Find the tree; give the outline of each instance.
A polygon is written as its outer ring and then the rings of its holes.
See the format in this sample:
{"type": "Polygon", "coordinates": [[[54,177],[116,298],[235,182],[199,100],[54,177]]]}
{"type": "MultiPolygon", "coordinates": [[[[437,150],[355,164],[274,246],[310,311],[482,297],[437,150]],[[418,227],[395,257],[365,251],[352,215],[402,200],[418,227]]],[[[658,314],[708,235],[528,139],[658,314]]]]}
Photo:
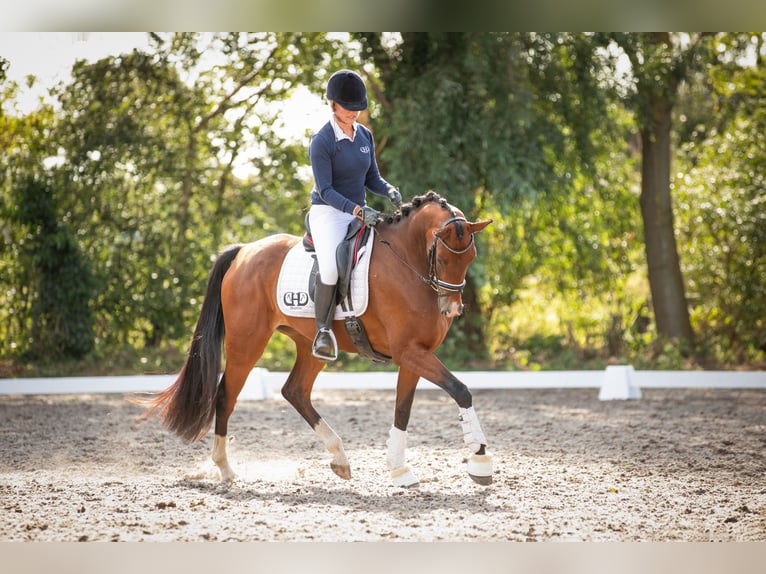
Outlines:
{"type": "Polygon", "coordinates": [[[611,37],[629,58],[636,87],[630,102],[639,120],[641,138],[642,174],[640,203],[641,207],[649,279],[652,295],[652,304],[658,333],[692,344],[693,336],[676,241],[671,194],[671,159],[672,113],[680,83],[690,76],[694,65],[707,48],[703,36],[692,37],[686,47],[668,32],[640,34],[616,34],[611,37]]]}
{"type": "Polygon", "coordinates": [[[159,343],[165,335],[179,335],[185,327],[182,313],[183,301],[188,301],[195,267],[178,248],[177,231],[183,219],[179,214],[180,178],[185,158],[183,122],[178,117],[200,97],[184,84],[173,66],[157,61],[151,54],[135,53],[106,58],[92,64],[78,62],[72,71],[73,81],[60,89],[61,115],[55,133],[63,161],[54,174],[63,218],[75,228],[94,267],[100,287],[94,304],[99,318],[97,337],[115,345],[143,339],[150,343],[159,343]]]}
{"type": "Polygon", "coordinates": [[[600,44],[583,35],[464,33],[407,33],[394,45],[386,45],[381,34],[360,34],[364,54],[378,69],[383,106],[378,127],[386,143],[382,155],[388,175],[415,191],[433,187],[475,217],[479,211],[496,219],[484,241],[492,246],[482,262],[472,267],[465,296],[472,311],[470,319],[457,325],[465,340],[459,345],[475,356],[486,351],[485,330],[494,312],[505,317],[519,290],[530,277],[539,285],[542,274],[553,288],[566,289],[573,300],[582,299],[583,289],[596,291],[630,271],[634,261],[623,253],[633,247],[620,240],[612,242],[608,228],[618,237],[631,233],[614,209],[576,211],[584,204],[629,197],[623,168],[631,165],[627,160],[616,170],[603,158],[623,158],[624,127],[612,93],[602,85],[603,56],[600,44]],[[486,284],[491,296],[477,295],[486,284]]]}
{"type": "Polygon", "coordinates": [[[274,108],[301,82],[313,87],[322,82],[315,68],[318,62],[332,61],[336,43],[317,34],[153,34],[152,49],[105,58],[95,63],[78,62],[73,69],[73,82],[57,90],[63,111],[55,135],[61,148],[62,164],[56,174],[63,201],[62,211],[78,232],[102,286],[95,304],[98,311],[98,336],[115,344],[156,345],[185,336],[196,316],[211,257],[227,242],[246,240],[293,225],[292,230],[301,229],[303,205],[292,198],[307,196],[297,166],[305,162],[306,151],[280,138],[274,108]],[[246,179],[236,178],[234,169],[246,165],[251,173],[246,179]]]}
{"type": "MultiPolygon", "coordinates": [[[[475,215],[478,190],[484,186],[493,163],[487,156],[497,151],[497,147],[483,143],[485,106],[493,106],[486,82],[472,83],[482,71],[470,69],[473,65],[492,66],[496,59],[480,52],[486,45],[477,46],[475,55],[467,49],[472,39],[470,34],[413,33],[402,34],[402,42],[393,49],[384,48],[381,33],[357,35],[363,45],[364,53],[377,68],[381,80],[371,82],[383,104],[383,120],[376,125],[382,169],[389,181],[398,182],[406,196],[413,196],[433,188],[471,216],[475,215]]],[[[475,266],[468,278],[463,298],[470,312],[452,330],[445,345],[453,355],[462,353],[481,359],[487,354],[483,333],[484,323],[478,298],[477,273],[475,266]],[[449,347],[457,331],[462,334],[459,344],[449,347]]],[[[512,132],[514,124],[508,123],[508,130],[512,132]]],[[[476,35],[477,42],[486,36],[476,35]]],[[[506,81],[503,75],[497,82],[506,81]]]]}
{"type": "MultiPolygon", "coordinates": [[[[329,74],[340,66],[361,69],[373,96],[368,117],[383,173],[409,197],[434,188],[473,217],[491,217],[496,221],[479,240],[479,257],[471,269],[464,298],[469,310],[444,343],[443,357],[454,366],[515,364],[535,368],[521,353],[537,347],[546,366],[565,368],[593,357],[642,360],[630,353],[671,349],[673,365],[681,365],[676,345],[656,346],[640,315],[649,301],[653,306],[658,334],[690,342],[693,328],[699,352],[724,364],[762,358],[766,245],[763,199],[764,34],[405,33],[400,36],[372,33],[344,37],[320,34],[156,34],[150,49],[74,65],[72,82],[59,86],[60,111],[45,105],[29,115],[14,111],[15,86],[2,78],[7,63],[0,58],[0,145],[6,161],[0,163],[0,353],[44,355],[48,348],[71,356],[170,343],[184,349],[197,314],[211,258],[222,246],[284,231],[300,234],[309,189],[307,141],[285,141],[279,134],[279,107],[299,83],[321,95],[329,74]],[[63,322],[76,327],[78,335],[58,329],[63,322]]],[[[644,364],[658,366],[654,354],[644,364]]]]}
{"type": "Polygon", "coordinates": [[[83,256],[69,225],[58,223],[54,195],[49,184],[29,178],[23,180],[15,179],[13,186],[14,199],[11,219],[27,232],[19,247],[19,265],[26,270],[26,287],[29,291],[31,300],[30,315],[31,321],[30,342],[27,354],[38,359],[82,358],[93,349],[93,314],[90,303],[95,285],[88,262],[83,256]]]}
{"type": "Polygon", "coordinates": [[[766,70],[764,63],[763,34],[718,34],[715,39],[716,57],[699,75],[697,91],[684,90],[679,112],[686,126],[677,155],[676,184],[679,241],[684,249],[684,272],[688,282],[691,319],[697,333],[703,333],[700,344],[709,360],[725,364],[751,364],[761,360],[766,352],[764,333],[766,310],[766,210],[764,190],[766,178],[762,151],[766,145],[766,70]]]}
{"type": "Polygon", "coordinates": [[[49,137],[53,126],[53,110],[47,106],[25,116],[5,112],[5,103],[12,109],[18,86],[12,83],[3,87],[0,110],[0,142],[5,159],[0,170],[0,300],[2,325],[0,350],[5,354],[21,354],[38,359],[81,358],[93,349],[93,313],[90,304],[94,286],[90,263],[83,255],[72,229],[59,219],[58,194],[46,165],[55,153],[55,146],[49,137]]]}

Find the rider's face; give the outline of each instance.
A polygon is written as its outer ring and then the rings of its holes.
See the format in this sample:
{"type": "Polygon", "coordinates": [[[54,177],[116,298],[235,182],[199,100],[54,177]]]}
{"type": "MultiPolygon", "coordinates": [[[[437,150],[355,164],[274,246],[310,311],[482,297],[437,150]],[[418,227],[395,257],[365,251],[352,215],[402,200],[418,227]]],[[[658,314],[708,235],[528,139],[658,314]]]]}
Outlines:
{"type": "Polygon", "coordinates": [[[336,121],[341,125],[350,125],[354,123],[361,112],[348,110],[344,108],[339,104],[337,102],[333,102],[333,112],[336,118],[336,121]]]}

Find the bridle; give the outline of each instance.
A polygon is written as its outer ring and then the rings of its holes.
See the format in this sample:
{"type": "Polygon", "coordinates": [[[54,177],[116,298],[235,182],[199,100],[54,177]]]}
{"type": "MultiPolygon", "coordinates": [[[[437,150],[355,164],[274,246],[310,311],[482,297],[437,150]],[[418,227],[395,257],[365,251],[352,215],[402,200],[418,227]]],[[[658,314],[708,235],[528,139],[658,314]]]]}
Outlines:
{"type": "Polygon", "coordinates": [[[459,216],[454,216],[444,222],[434,234],[434,240],[429,248],[427,257],[429,266],[428,277],[424,276],[419,272],[394,250],[387,240],[380,238],[380,242],[388,247],[395,257],[407,267],[415,273],[419,280],[430,287],[436,292],[438,297],[445,297],[456,294],[462,293],[466,284],[465,278],[461,283],[457,284],[444,281],[438,278],[436,267],[436,252],[438,243],[442,245],[450,252],[457,255],[461,255],[467,252],[470,248],[474,246],[474,234],[470,234],[470,240],[467,246],[462,249],[454,249],[445,242],[439,234],[449,225],[456,222],[467,222],[466,218],[459,216]]]}

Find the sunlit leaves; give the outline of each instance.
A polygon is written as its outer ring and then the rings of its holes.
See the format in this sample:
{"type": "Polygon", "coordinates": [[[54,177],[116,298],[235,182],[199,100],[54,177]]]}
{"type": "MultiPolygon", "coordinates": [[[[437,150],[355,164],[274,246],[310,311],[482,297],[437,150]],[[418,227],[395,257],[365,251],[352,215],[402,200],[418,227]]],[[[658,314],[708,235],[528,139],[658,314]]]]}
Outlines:
{"type": "MultiPolygon", "coordinates": [[[[275,132],[274,114],[262,104],[278,105],[299,82],[317,91],[322,80],[316,73],[317,64],[334,65],[338,43],[320,34],[233,33],[229,34],[152,34],[152,49],[108,57],[94,63],[76,62],[71,81],[55,89],[61,108],[55,117],[47,110],[22,118],[1,116],[0,140],[7,157],[16,156],[12,178],[38,170],[42,164],[50,173],[56,218],[66,223],[86,257],[99,286],[90,303],[96,317],[96,339],[102,347],[156,345],[168,340],[184,342],[194,323],[212,256],[226,243],[252,240],[277,231],[300,231],[309,183],[299,177],[300,166],[308,163],[305,149],[284,141],[275,132]]],[[[30,311],[22,292],[12,290],[8,307],[22,317],[30,311]]],[[[21,242],[14,236],[6,243],[9,257],[21,242]]],[[[24,283],[22,276],[15,274],[10,285],[24,283]]],[[[19,322],[17,332],[22,335],[27,327],[19,322]]]]}
{"type": "MultiPolygon", "coordinates": [[[[619,351],[615,338],[647,350],[653,341],[645,323],[648,295],[639,207],[640,141],[646,95],[674,96],[672,187],[678,243],[695,329],[717,361],[749,360],[761,353],[766,279],[764,134],[766,130],[762,34],[674,35],[529,33],[325,34],[323,33],[154,34],[151,49],[75,65],[71,82],[57,88],[61,109],[45,107],[27,115],[0,113],[0,207],[0,348],[5,355],[33,345],[31,311],[43,301],[39,270],[71,257],[46,284],[70,282],[73,268],[97,281],[89,300],[98,352],[126,345],[140,347],[169,341],[184,348],[197,315],[211,260],[222,246],[284,231],[300,233],[308,201],[306,141],[284,141],[277,126],[284,100],[298,85],[321,97],[329,73],[342,66],[362,70],[371,93],[369,121],[374,129],[383,175],[410,197],[433,187],[473,218],[492,217],[495,222],[477,238],[479,257],[471,268],[466,299],[472,307],[453,332],[465,338],[449,341],[449,359],[475,360],[474,345],[485,345],[498,358],[533,369],[535,360],[518,350],[519,337],[574,362],[604,346],[619,351]],[[19,202],[20,184],[26,177],[47,187],[56,228],[43,236],[24,210],[35,210],[35,194],[19,202]]],[[[46,300],[47,310],[81,299],[86,280],[46,300]]],[[[16,89],[2,79],[4,62],[0,57],[0,96],[4,110],[13,110],[16,89]]]]}
{"type": "Polygon", "coordinates": [[[696,145],[692,163],[684,162],[684,155],[679,156],[679,163],[687,166],[688,171],[678,173],[675,186],[680,200],[678,208],[679,235],[686,248],[681,256],[689,281],[692,318],[699,329],[707,334],[705,345],[718,360],[727,361],[751,360],[766,351],[763,347],[764,318],[766,314],[766,164],[763,153],[766,146],[766,90],[763,86],[766,81],[762,69],[747,68],[731,77],[727,83],[735,86],[736,96],[733,102],[727,88],[723,104],[732,120],[711,133],[696,145]]]}

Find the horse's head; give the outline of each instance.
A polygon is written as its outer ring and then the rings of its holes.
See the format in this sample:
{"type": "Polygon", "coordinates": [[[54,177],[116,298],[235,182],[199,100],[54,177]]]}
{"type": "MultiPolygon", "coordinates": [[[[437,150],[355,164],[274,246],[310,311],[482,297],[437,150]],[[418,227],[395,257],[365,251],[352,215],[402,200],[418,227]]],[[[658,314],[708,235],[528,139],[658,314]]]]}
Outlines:
{"type": "Polygon", "coordinates": [[[413,198],[411,202],[402,206],[399,211],[385,222],[407,231],[399,236],[402,242],[396,241],[399,247],[411,254],[425,253],[427,268],[427,276],[421,272],[422,264],[402,257],[387,239],[381,239],[381,243],[388,246],[395,257],[415,274],[420,281],[433,289],[437,294],[438,308],[442,315],[451,319],[463,313],[462,292],[465,285],[468,267],[476,256],[474,235],[488,226],[493,220],[468,221],[463,213],[431,190],[425,195],[413,198]]]}
{"type": "Polygon", "coordinates": [[[463,313],[462,292],[466,282],[467,269],[477,254],[474,235],[488,226],[492,221],[491,219],[474,222],[468,221],[459,209],[449,206],[449,210],[441,210],[427,233],[429,269],[429,278],[431,285],[437,293],[440,312],[448,318],[459,317],[463,313]]]}

